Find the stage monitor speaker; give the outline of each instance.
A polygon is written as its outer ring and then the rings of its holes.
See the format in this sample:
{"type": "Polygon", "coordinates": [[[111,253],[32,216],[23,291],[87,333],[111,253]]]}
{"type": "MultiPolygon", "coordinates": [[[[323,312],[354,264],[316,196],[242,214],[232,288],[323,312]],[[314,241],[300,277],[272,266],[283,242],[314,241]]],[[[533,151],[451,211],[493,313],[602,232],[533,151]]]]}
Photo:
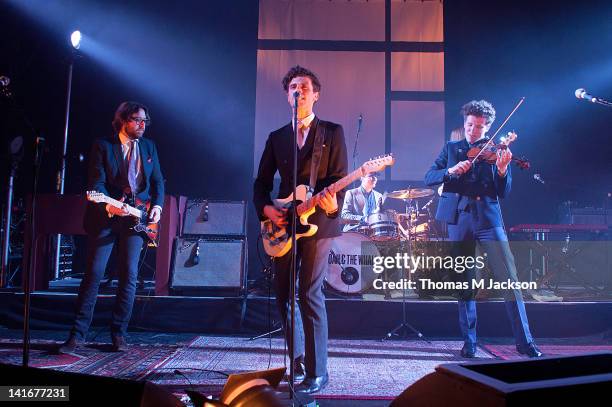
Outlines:
{"type": "Polygon", "coordinates": [[[516,361],[488,362],[457,364],[446,364],[436,367],[435,372],[423,377],[405,390],[391,403],[390,407],[411,406],[511,406],[536,405],[582,405],[589,404],[591,400],[607,400],[612,382],[612,354],[602,352],[575,356],[549,357],[516,361]]]}
{"type": "Polygon", "coordinates": [[[246,242],[242,239],[180,238],[176,238],[173,259],[171,289],[186,289],[199,288],[240,292],[245,286],[245,267],[246,257],[245,252],[246,242]]]}
{"type": "Polygon", "coordinates": [[[91,375],[12,365],[0,364],[0,375],[2,379],[2,385],[14,387],[34,386],[40,388],[51,386],[67,386],[68,401],[45,399],[45,401],[57,401],[51,405],[72,405],[77,406],[100,405],[164,407],[185,406],[178,398],[163,388],[153,383],[146,381],[138,381],[91,375]]]}
{"type": "Polygon", "coordinates": [[[183,236],[191,236],[195,235],[202,236],[246,236],[246,201],[215,201],[199,199],[191,199],[187,200],[184,212],[184,223],[182,233],[183,236]]]}

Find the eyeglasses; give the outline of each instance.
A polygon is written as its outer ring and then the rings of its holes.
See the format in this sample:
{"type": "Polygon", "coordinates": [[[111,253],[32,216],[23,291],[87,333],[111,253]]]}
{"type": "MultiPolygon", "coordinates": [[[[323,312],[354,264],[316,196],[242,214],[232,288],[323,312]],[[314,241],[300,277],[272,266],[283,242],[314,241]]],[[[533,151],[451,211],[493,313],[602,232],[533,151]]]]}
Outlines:
{"type": "Polygon", "coordinates": [[[147,118],[136,118],[133,117],[129,118],[129,121],[134,123],[138,126],[140,126],[142,122],[143,123],[146,125],[149,125],[151,121],[147,118]]]}

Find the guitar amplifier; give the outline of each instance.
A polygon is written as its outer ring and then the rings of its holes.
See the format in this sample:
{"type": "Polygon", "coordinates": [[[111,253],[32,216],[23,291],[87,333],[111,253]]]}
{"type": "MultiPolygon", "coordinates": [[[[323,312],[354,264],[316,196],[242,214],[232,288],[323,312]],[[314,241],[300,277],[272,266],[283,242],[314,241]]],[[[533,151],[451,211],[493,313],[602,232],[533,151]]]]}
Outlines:
{"type": "Polygon", "coordinates": [[[240,293],[245,287],[246,274],[245,270],[246,260],[246,240],[240,239],[179,238],[175,238],[172,266],[172,274],[170,288],[175,289],[182,289],[199,288],[217,290],[225,290],[240,293]]]}
{"type": "Polygon", "coordinates": [[[182,236],[217,236],[242,237],[246,235],[246,201],[218,201],[199,199],[191,199],[186,201],[186,205],[184,211],[184,220],[182,236]]]}

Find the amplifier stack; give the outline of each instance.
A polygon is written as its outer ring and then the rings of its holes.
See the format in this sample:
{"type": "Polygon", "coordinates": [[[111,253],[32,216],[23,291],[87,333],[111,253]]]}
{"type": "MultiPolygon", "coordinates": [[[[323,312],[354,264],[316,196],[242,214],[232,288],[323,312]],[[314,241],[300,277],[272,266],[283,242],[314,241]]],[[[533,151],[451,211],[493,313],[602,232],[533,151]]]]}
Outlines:
{"type": "Polygon", "coordinates": [[[187,199],[180,210],[183,220],[179,237],[175,239],[172,266],[171,288],[174,294],[194,294],[243,295],[246,286],[247,237],[246,232],[246,201],[226,201],[199,199],[187,199]]]}

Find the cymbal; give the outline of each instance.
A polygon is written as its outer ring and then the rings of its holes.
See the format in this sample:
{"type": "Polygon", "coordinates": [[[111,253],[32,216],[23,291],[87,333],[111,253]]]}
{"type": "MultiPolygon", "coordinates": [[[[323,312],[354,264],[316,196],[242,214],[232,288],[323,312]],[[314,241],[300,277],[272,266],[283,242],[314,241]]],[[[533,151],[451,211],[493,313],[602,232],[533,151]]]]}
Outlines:
{"type": "Polygon", "coordinates": [[[427,197],[433,195],[434,191],[431,189],[425,189],[413,188],[411,189],[399,190],[391,192],[386,195],[387,198],[402,199],[413,199],[427,197]]]}

